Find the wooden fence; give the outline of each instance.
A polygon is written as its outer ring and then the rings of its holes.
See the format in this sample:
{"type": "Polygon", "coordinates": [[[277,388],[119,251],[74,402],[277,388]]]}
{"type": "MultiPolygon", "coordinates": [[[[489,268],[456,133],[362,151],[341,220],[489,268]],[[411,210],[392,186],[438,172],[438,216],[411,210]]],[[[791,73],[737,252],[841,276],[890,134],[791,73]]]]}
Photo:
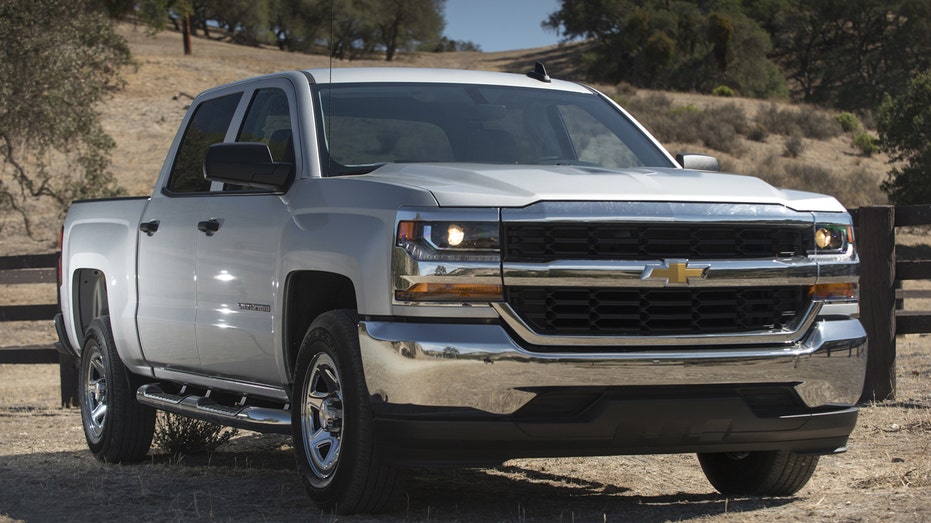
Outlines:
{"type": "MultiPolygon", "coordinates": [[[[74,359],[61,354],[56,348],[50,345],[26,345],[28,346],[0,347],[0,364],[60,364],[61,399],[64,406],[76,405],[77,385],[77,371],[74,359]]],[[[58,252],[49,254],[0,257],[0,285],[41,284],[57,284],[58,252]]],[[[0,304],[0,323],[18,321],[40,321],[51,322],[59,308],[56,294],[49,297],[54,303],[19,305],[0,304]]]]}
{"type": "MultiPolygon", "coordinates": [[[[852,210],[857,230],[857,244],[861,260],[860,295],[861,320],[869,338],[868,365],[862,402],[894,399],[896,386],[895,365],[897,334],[931,333],[931,312],[917,312],[898,310],[897,303],[910,298],[931,298],[931,291],[900,291],[901,281],[931,279],[931,261],[896,261],[895,227],[931,225],[931,206],[874,206],[852,210]]],[[[63,405],[74,404],[77,389],[75,363],[71,358],[62,355],[52,346],[0,347],[0,363],[59,363],[61,370],[63,405]]],[[[0,284],[56,283],[57,253],[40,255],[0,257],[0,284]]],[[[0,322],[19,321],[50,321],[60,308],[57,303],[26,305],[0,305],[0,322]]]]}
{"type": "Polygon", "coordinates": [[[897,207],[889,206],[863,207],[852,212],[857,228],[857,241],[860,258],[860,300],[861,320],[869,338],[868,365],[863,395],[860,402],[879,401],[895,398],[896,380],[895,368],[896,348],[896,335],[924,333],[931,333],[931,311],[900,311],[902,300],[912,298],[931,298],[931,291],[901,291],[902,281],[931,279],[931,261],[896,260],[895,227],[931,225],[931,205],[897,207]]]}

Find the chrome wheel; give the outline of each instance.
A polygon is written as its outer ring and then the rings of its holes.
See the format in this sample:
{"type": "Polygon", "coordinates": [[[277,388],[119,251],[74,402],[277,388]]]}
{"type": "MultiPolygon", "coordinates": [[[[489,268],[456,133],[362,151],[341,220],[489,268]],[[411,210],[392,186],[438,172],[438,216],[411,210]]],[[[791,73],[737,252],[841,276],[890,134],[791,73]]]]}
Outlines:
{"type": "Polygon", "coordinates": [[[106,357],[99,345],[94,345],[87,348],[90,352],[85,370],[82,404],[86,411],[85,422],[88,438],[99,442],[103,435],[107,418],[108,405],[107,386],[108,382],[106,369],[107,365],[106,357]]]}
{"type": "Polygon", "coordinates": [[[396,500],[401,479],[399,466],[384,462],[383,451],[374,442],[374,418],[365,381],[359,345],[358,316],[354,310],[337,310],[323,313],[312,322],[305,335],[295,362],[292,414],[293,447],[299,473],[309,496],[323,509],[341,514],[382,511],[396,500]]]}
{"type": "Polygon", "coordinates": [[[315,475],[321,479],[327,479],[333,474],[338,465],[342,445],[343,427],[343,397],[339,374],[335,363],[329,355],[322,353],[316,355],[308,369],[308,374],[302,394],[303,406],[302,433],[305,439],[304,449],[307,461],[315,475]]]}
{"type": "Polygon", "coordinates": [[[123,364],[115,345],[108,317],[102,316],[91,321],[87,328],[80,365],[78,394],[83,428],[89,448],[98,459],[107,462],[124,462],[139,461],[147,455],[153,436],[156,410],[138,403],[135,398],[134,377],[123,364]]]}

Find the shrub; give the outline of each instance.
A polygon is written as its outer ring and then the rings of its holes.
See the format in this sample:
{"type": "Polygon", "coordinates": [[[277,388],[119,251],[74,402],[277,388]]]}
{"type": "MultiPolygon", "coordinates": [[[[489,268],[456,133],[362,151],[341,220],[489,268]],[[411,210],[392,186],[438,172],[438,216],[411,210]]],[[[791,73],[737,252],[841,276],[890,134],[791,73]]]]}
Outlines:
{"type": "Polygon", "coordinates": [[[777,134],[785,136],[791,135],[793,131],[797,131],[797,127],[790,111],[786,110],[781,110],[775,103],[771,103],[766,109],[760,110],[757,116],[757,123],[763,126],[771,132],[777,134]]]}
{"type": "Polygon", "coordinates": [[[733,90],[729,87],[725,85],[721,85],[713,89],[712,94],[716,96],[723,97],[733,97],[735,94],[733,90]]]}
{"type": "Polygon", "coordinates": [[[838,184],[834,183],[834,177],[830,171],[822,167],[796,162],[788,162],[785,166],[786,182],[790,187],[798,189],[820,193],[829,194],[836,190],[838,184]]]}
{"type": "Polygon", "coordinates": [[[784,155],[791,158],[797,158],[804,152],[805,146],[803,138],[798,133],[794,133],[786,139],[784,147],[784,155]]]}
{"type": "Polygon", "coordinates": [[[835,115],[835,120],[841,127],[845,133],[852,133],[861,131],[863,129],[863,125],[857,116],[849,112],[843,112],[835,115]]]}
{"type": "Polygon", "coordinates": [[[752,125],[749,130],[746,134],[747,138],[753,141],[760,142],[764,142],[768,139],[769,135],[769,130],[764,126],[758,123],[752,125]]]}
{"type": "Polygon", "coordinates": [[[842,131],[840,124],[826,113],[822,111],[810,108],[806,108],[796,112],[797,125],[805,137],[818,140],[825,140],[841,135],[842,131]]]}
{"type": "Polygon", "coordinates": [[[775,104],[771,104],[767,109],[760,111],[757,117],[757,122],[765,126],[772,132],[786,136],[798,134],[811,139],[824,140],[840,135],[842,131],[840,124],[824,112],[810,108],[806,108],[802,110],[790,109],[781,109],[775,104]]]}
{"type": "Polygon", "coordinates": [[[706,117],[700,121],[701,141],[707,147],[723,152],[734,154],[739,154],[744,150],[740,137],[734,127],[725,123],[720,123],[716,122],[712,119],[706,117]]]}
{"type": "Polygon", "coordinates": [[[878,139],[868,133],[864,132],[856,135],[853,139],[853,146],[864,156],[870,157],[878,151],[878,139]]]}
{"type": "Polygon", "coordinates": [[[237,434],[239,430],[220,426],[212,423],[163,412],[157,419],[156,430],[153,440],[156,446],[172,456],[188,454],[209,453],[214,452],[217,448],[226,443],[237,434]]]}

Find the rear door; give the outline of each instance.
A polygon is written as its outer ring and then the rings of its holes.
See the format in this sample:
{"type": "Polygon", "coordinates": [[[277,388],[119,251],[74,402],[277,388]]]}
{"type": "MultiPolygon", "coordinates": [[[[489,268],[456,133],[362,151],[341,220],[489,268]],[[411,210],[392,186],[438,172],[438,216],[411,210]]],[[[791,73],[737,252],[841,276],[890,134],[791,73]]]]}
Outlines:
{"type": "Polygon", "coordinates": [[[184,369],[196,369],[201,365],[196,346],[194,323],[196,306],[195,284],[195,244],[199,234],[197,226],[210,199],[210,183],[204,179],[202,164],[205,151],[209,145],[224,141],[242,98],[240,91],[199,102],[187,123],[184,134],[176,148],[174,158],[162,190],[153,195],[144,212],[139,231],[137,274],[139,295],[137,322],[141,345],[147,361],[157,366],[184,369]]]}

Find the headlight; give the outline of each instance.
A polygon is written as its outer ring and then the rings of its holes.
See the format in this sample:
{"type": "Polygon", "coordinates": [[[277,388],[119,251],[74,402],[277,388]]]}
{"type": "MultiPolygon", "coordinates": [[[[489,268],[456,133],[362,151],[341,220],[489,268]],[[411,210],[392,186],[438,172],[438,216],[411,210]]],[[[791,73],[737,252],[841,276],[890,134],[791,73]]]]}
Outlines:
{"type": "Polygon", "coordinates": [[[500,248],[499,243],[500,229],[498,221],[450,221],[425,219],[427,220],[401,220],[398,224],[393,262],[394,300],[408,304],[425,303],[435,304],[439,303],[460,304],[466,303],[500,301],[504,298],[500,270],[500,248]]]}
{"type": "Polygon", "coordinates": [[[500,257],[499,236],[500,232],[498,222],[445,222],[401,221],[398,227],[396,245],[404,249],[414,259],[424,261],[498,261],[500,257]]]}
{"type": "Polygon", "coordinates": [[[848,251],[848,246],[853,243],[853,230],[851,226],[842,224],[822,224],[815,224],[814,241],[812,254],[844,254],[848,251]]]}

